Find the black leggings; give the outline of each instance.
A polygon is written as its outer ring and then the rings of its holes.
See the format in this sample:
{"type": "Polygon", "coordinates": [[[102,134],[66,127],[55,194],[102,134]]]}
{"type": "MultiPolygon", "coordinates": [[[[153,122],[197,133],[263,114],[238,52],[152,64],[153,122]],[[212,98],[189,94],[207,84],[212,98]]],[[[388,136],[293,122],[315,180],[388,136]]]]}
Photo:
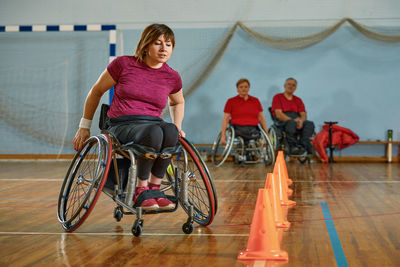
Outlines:
{"type": "MultiPolygon", "coordinates": [[[[174,124],[165,122],[160,119],[160,120],[137,122],[136,121],[129,123],[124,122],[114,125],[109,129],[117,138],[122,144],[133,141],[135,143],[154,148],[159,153],[164,147],[173,147],[177,144],[179,135],[177,128],[174,124]]],[[[138,157],[137,162],[137,177],[141,180],[148,180],[150,172],[155,176],[159,178],[163,178],[171,159],[164,159],[158,158],[154,160],[141,157],[138,157]]]]}

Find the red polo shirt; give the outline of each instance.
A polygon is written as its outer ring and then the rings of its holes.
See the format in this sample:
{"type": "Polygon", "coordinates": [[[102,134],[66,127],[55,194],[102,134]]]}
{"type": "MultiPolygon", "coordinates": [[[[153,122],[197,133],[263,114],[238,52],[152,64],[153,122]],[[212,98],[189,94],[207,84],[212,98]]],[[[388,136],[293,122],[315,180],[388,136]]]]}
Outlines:
{"type": "Polygon", "coordinates": [[[272,112],[274,117],[275,115],[276,117],[275,112],[276,109],[280,109],[284,112],[294,112],[296,113],[305,112],[305,107],[303,101],[298,97],[294,95],[293,96],[292,100],[288,100],[284,95],[283,93],[278,93],[273,97],[272,106],[272,112]]]}
{"type": "Polygon", "coordinates": [[[263,112],[262,106],[258,98],[249,95],[247,100],[246,100],[238,95],[228,99],[225,105],[224,113],[230,113],[231,117],[230,123],[236,125],[243,125],[241,126],[248,125],[255,126],[259,124],[258,118],[259,112],[263,112]]]}

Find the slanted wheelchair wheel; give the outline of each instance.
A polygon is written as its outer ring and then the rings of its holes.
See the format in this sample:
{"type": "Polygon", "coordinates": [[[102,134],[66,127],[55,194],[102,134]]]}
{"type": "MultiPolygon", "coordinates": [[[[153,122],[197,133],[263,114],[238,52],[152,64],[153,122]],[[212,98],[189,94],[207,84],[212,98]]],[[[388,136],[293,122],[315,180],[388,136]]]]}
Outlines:
{"type": "Polygon", "coordinates": [[[86,219],[94,207],[105,183],[109,170],[111,159],[111,141],[109,137],[105,135],[91,136],[84,144],[83,148],[77,153],[72,161],[64,179],[60,192],[58,200],[58,219],[65,230],[71,232],[77,229],[86,219]]]}
{"type": "Polygon", "coordinates": [[[273,126],[269,128],[269,136],[271,137],[270,140],[274,149],[274,151],[278,151],[279,149],[279,139],[280,139],[278,135],[277,130],[275,126],[273,126]]]}
{"type": "Polygon", "coordinates": [[[262,151],[264,164],[267,166],[274,164],[275,160],[275,150],[273,142],[265,132],[263,129],[260,129],[264,142],[262,144],[262,151]]]}
{"type": "MultiPolygon", "coordinates": [[[[217,207],[217,198],[215,188],[211,178],[210,174],[206,165],[202,160],[197,150],[185,138],[180,137],[179,141],[182,148],[181,153],[177,155],[175,165],[178,171],[178,179],[187,179],[187,203],[185,203],[185,198],[182,193],[183,189],[181,187],[181,193],[179,197],[180,203],[184,210],[189,214],[189,205],[193,205],[194,215],[194,221],[201,225],[205,226],[211,224],[215,215],[217,207]]],[[[183,184],[181,180],[179,184],[183,184]]]]}
{"type": "Polygon", "coordinates": [[[229,155],[231,151],[234,140],[234,130],[232,126],[226,128],[226,140],[225,144],[221,144],[220,141],[221,137],[221,133],[220,132],[213,144],[212,151],[212,160],[213,164],[217,167],[221,166],[225,161],[229,155]]]}
{"type": "Polygon", "coordinates": [[[210,184],[213,193],[214,199],[215,213],[216,215],[218,203],[217,198],[215,186],[209,170],[206,164],[203,160],[199,152],[195,147],[195,146],[188,141],[184,138],[182,139],[185,140],[185,141],[188,147],[194,152],[202,167],[205,174],[206,174],[208,183],[210,184]]]}

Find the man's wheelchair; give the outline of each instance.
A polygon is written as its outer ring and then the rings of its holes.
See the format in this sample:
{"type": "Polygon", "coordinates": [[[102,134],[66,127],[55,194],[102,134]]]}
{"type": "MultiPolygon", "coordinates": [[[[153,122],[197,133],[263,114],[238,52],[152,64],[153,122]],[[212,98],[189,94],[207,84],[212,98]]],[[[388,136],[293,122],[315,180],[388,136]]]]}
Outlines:
{"type": "Polygon", "coordinates": [[[275,161],[275,151],[272,142],[268,136],[258,124],[259,131],[257,136],[256,134],[251,140],[246,140],[241,136],[237,135],[233,126],[229,125],[226,130],[226,140],[225,144],[220,143],[221,135],[221,131],[218,135],[213,144],[212,151],[212,162],[217,167],[221,166],[226,160],[231,153],[235,163],[240,164],[264,162],[265,166],[272,165],[275,161]]]}
{"type": "MultiPolygon", "coordinates": [[[[284,131],[278,126],[279,122],[277,118],[273,116],[271,107],[269,107],[269,111],[274,124],[269,128],[269,134],[275,151],[281,150],[283,151],[285,156],[285,160],[288,161],[291,157],[296,158],[299,162],[303,164],[306,162],[310,163],[311,161],[311,156],[313,155],[308,154],[296,155],[292,155],[290,152],[290,147],[287,140],[285,131],[284,131]]],[[[301,138],[298,135],[297,138],[301,138]]]]}
{"type": "MultiPolygon", "coordinates": [[[[187,214],[188,218],[182,227],[183,233],[190,234],[194,229],[193,222],[206,226],[212,223],[217,210],[217,198],[215,188],[209,171],[206,165],[202,160],[199,153],[193,145],[184,138],[180,136],[178,144],[175,148],[159,153],[149,150],[140,145],[131,143],[120,144],[116,138],[105,129],[100,135],[90,137],[84,144],[83,148],[77,152],[70,165],[65,177],[59,194],[57,211],[59,220],[64,230],[68,232],[72,232],[80,227],[92,211],[102,191],[115,201],[114,217],[116,221],[120,221],[124,215],[136,215],[136,219],[131,229],[134,236],[138,236],[142,233],[143,221],[142,214],[149,213],[174,212],[178,207],[178,203],[187,214]],[[151,190],[139,196],[134,204],[133,200],[136,184],[136,157],[144,157],[152,159],[160,158],[171,158],[171,162],[164,177],[160,191],[156,190],[151,190]],[[176,205],[173,210],[160,210],[146,211],[141,209],[140,204],[146,197],[140,198],[147,193],[147,198],[166,197],[176,205]]],[[[103,105],[99,128],[103,129],[104,115],[108,105],[103,105]]]]}

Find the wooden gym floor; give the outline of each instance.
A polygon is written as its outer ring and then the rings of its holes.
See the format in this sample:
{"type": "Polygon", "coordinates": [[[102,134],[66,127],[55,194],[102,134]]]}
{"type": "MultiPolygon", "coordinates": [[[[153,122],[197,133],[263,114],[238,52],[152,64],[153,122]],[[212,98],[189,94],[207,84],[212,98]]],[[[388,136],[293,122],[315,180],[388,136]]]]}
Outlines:
{"type": "Polygon", "coordinates": [[[196,226],[192,235],[184,235],[181,228],[187,217],[180,207],[176,212],[144,216],[143,236],[135,237],[130,232],[135,216],[125,216],[119,224],[112,218],[114,203],[103,195],[92,213],[82,226],[73,234],[64,233],[56,217],[57,199],[62,180],[68,165],[68,161],[0,161],[0,266],[230,266],[400,266],[400,165],[396,163],[346,163],[302,165],[296,162],[287,163],[289,176],[293,181],[294,196],[290,198],[298,203],[287,212],[291,227],[283,233],[281,248],[289,253],[289,263],[264,262],[244,263],[236,261],[239,251],[246,247],[258,189],[263,188],[267,173],[272,171],[272,167],[265,167],[261,164],[242,167],[227,163],[218,169],[208,164],[216,186],[219,200],[218,212],[213,223],[208,227],[196,226]]]}

